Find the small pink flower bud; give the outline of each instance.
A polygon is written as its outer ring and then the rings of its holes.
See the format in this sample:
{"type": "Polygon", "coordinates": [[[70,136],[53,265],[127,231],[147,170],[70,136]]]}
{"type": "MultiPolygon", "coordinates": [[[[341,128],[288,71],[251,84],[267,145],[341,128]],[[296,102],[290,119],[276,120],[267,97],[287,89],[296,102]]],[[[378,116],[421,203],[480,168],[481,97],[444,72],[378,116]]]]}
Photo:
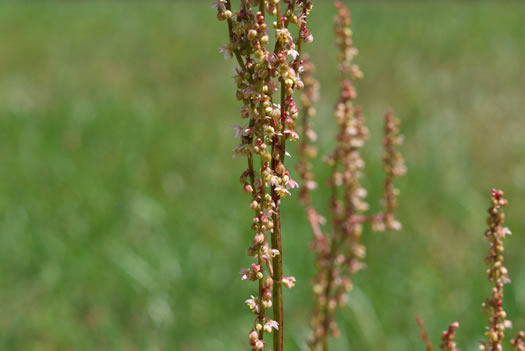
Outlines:
{"type": "Polygon", "coordinates": [[[282,280],[282,284],[286,286],[287,288],[291,288],[295,286],[295,281],[297,280],[293,277],[289,277],[283,276],[282,280]]]}
{"type": "Polygon", "coordinates": [[[261,340],[259,340],[255,343],[254,350],[260,351],[258,350],[263,350],[264,348],[264,342],[261,340]]]}
{"type": "Polygon", "coordinates": [[[254,40],[257,36],[257,31],[253,29],[251,29],[248,31],[248,35],[247,35],[249,40],[254,40]]]}
{"type": "Polygon", "coordinates": [[[264,300],[263,299],[262,304],[265,309],[270,309],[272,306],[272,301],[270,300],[264,300]]]}
{"type": "Polygon", "coordinates": [[[263,299],[268,300],[270,300],[272,297],[272,292],[270,290],[266,290],[263,296],[263,299]]]}
{"type": "Polygon", "coordinates": [[[284,163],[278,162],[280,163],[276,166],[276,170],[277,174],[282,174],[284,173],[286,169],[284,165],[282,164],[284,163]]]}
{"type": "Polygon", "coordinates": [[[259,245],[263,243],[264,243],[265,239],[265,237],[263,233],[257,233],[254,238],[254,240],[255,244],[259,245]]]}
{"type": "Polygon", "coordinates": [[[254,330],[252,330],[249,334],[249,340],[251,345],[255,345],[255,344],[258,339],[258,333],[254,330]]]}

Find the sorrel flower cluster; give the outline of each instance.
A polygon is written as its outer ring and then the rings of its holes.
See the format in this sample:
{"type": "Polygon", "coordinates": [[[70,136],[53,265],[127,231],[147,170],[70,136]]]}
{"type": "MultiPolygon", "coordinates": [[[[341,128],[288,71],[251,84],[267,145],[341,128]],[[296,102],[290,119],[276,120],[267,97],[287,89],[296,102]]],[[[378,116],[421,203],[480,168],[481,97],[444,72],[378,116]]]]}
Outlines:
{"type": "Polygon", "coordinates": [[[489,244],[489,254],[484,261],[490,267],[487,269],[488,279],[494,286],[491,291],[491,297],[485,300],[483,304],[483,312],[489,316],[488,321],[489,325],[485,334],[487,337],[487,341],[481,344],[480,349],[490,351],[501,351],[505,328],[511,328],[512,323],[506,319],[507,315],[502,306],[504,294],[503,285],[510,282],[507,268],[503,266],[504,260],[503,254],[504,250],[503,241],[507,235],[511,234],[510,230],[506,227],[502,226],[505,219],[505,214],[501,209],[507,205],[507,200],[503,198],[503,191],[499,190],[492,190],[491,206],[488,211],[489,215],[487,219],[488,229],[485,233],[485,237],[489,244]]]}
{"type": "Polygon", "coordinates": [[[299,155],[299,161],[296,167],[302,181],[302,187],[300,193],[300,200],[308,208],[312,208],[312,200],[310,191],[315,189],[317,185],[310,160],[317,156],[317,149],[311,144],[317,140],[317,135],[312,125],[311,118],[314,117],[316,112],[314,104],[319,98],[319,82],[314,78],[315,66],[311,61],[309,55],[304,55],[304,71],[303,76],[304,88],[300,98],[303,106],[301,120],[302,120],[301,141],[297,148],[297,152],[299,155]]]}
{"type": "Polygon", "coordinates": [[[393,212],[397,205],[396,200],[398,193],[393,184],[395,178],[404,174],[406,170],[403,159],[397,149],[402,141],[399,131],[399,121],[389,112],[385,116],[383,165],[386,174],[383,191],[385,212],[373,215],[365,215],[370,207],[366,201],[367,192],[360,183],[365,164],[361,156],[361,150],[368,138],[368,132],[361,109],[352,103],[358,95],[352,81],[361,79],[364,75],[353,61],[358,52],[352,45],[351,18],[349,12],[340,2],[336,2],[337,14],[335,18],[336,44],[340,52],[338,58],[340,62],[339,69],[341,76],[341,95],[335,109],[335,114],[338,131],[336,149],[325,157],[325,162],[331,169],[331,175],[328,182],[331,192],[329,210],[332,221],[332,234],[328,235],[321,229],[324,219],[313,207],[309,191],[315,188],[316,184],[309,159],[315,156],[316,150],[308,143],[315,140],[315,134],[312,129],[309,118],[314,114],[311,105],[315,95],[316,82],[311,78],[311,91],[306,90],[303,96],[304,111],[303,130],[305,137],[299,149],[301,155],[298,169],[304,184],[301,193],[301,199],[305,206],[314,234],[314,240],[312,246],[316,253],[316,261],[318,273],[314,281],[314,308],[311,322],[312,333],[309,339],[309,344],[312,350],[327,350],[328,336],[339,334],[335,319],[336,311],[345,301],[347,293],[351,290],[352,286],[349,276],[356,273],[364,267],[365,248],[361,243],[364,222],[369,222],[375,231],[383,231],[387,229],[400,229],[401,225],[394,217],[393,212]]]}
{"type": "Polygon", "coordinates": [[[258,282],[258,293],[245,301],[256,316],[253,327],[249,334],[249,342],[253,350],[264,350],[268,346],[264,339],[264,332],[274,332],[273,350],[283,350],[283,319],[282,286],[290,287],[294,285],[295,278],[283,276],[280,212],[280,200],[290,194],[290,189],[298,187],[285,166],[286,142],[298,140],[298,134],[295,129],[299,112],[293,97],[294,90],[305,87],[301,77],[303,62],[301,58],[302,44],[311,42],[313,38],[306,26],[307,16],[312,8],[311,2],[304,0],[240,0],[240,10],[234,11],[229,0],[215,0],[213,7],[217,9],[217,19],[227,21],[230,42],[221,49],[226,58],[235,57],[238,65],[235,69],[236,97],[242,104],[240,114],[245,123],[241,126],[236,126],[236,135],[242,139],[234,151],[234,156],[246,156],[248,166],[241,176],[244,191],[251,194],[250,207],[254,212],[252,229],[254,233],[253,242],[248,249],[248,255],[254,257],[255,261],[249,269],[242,270],[242,279],[258,282]],[[273,308],[272,319],[267,315],[266,310],[273,308]],[[275,42],[273,48],[269,48],[271,42],[275,42]]]}
{"type": "MultiPolygon", "coordinates": [[[[503,198],[504,193],[500,190],[492,189],[491,206],[488,210],[488,214],[487,223],[489,227],[485,233],[485,237],[489,244],[489,254],[486,258],[485,261],[488,266],[487,272],[489,282],[495,284],[491,290],[491,297],[485,300],[483,304],[483,312],[489,316],[487,329],[485,333],[487,340],[480,343],[480,350],[489,351],[503,351],[503,341],[505,334],[505,330],[512,327],[511,321],[507,319],[507,315],[503,308],[503,304],[504,292],[503,288],[504,284],[509,283],[508,270],[503,266],[504,260],[504,245],[503,240],[511,233],[509,229],[503,226],[505,218],[505,214],[502,209],[508,204],[507,200],[503,198]]],[[[456,322],[451,324],[447,330],[443,332],[442,339],[441,350],[446,351],[459,351],[454,340],[456,333],[455,329],[460,325],[456,322]]],[[[525,350],[525,346],[523,342],[525,338],[525,332],[520,331],[515,338],[510,341],[514,351],[521,351],[525,350]]],[[[426,334],[423,328],[422,323],[418,322],[423,331],[421,332],[426,334]]],[[[429,341],[422,337],[427,345],[429,341]]]]}
{"type": "Polygon", "coordinates": [[[456,347],[457,345],[455,341],[456,330],[459,326],[459,322],[455,322],[451,324],[450,324],[447,330],[442,333],[440,348],[443,351],[461,351],[456,347]]]}

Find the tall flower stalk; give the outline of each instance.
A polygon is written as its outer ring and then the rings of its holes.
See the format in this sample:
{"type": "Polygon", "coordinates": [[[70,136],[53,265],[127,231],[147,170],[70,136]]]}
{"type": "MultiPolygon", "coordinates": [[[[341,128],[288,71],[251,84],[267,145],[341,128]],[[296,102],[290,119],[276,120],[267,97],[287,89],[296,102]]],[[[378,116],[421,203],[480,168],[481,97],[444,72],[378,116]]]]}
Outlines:
{"type": "MultiPolygon", "coordinates": [[[[488,216],[487,221],[488,227],[484,235],[489,245],[489,253],[485,260],[488,267],[487,272],[489,282],[493,284],[490,297],[486,299],[482,305],[484,314],[488,315],[488,325],[485,332],[486,340],[480,343],[480,350],[487,351],[502,351],[505,334],[505,330],[512,327],[512,323],[507,317],[507,313],[503,310],[504,285],[511,282],[508,276],[508,271],[504,264],[504,239],[512,233],[508,228],[503,226],[505,219],[505,215],[503,208],[507,206],[508,202],[503,197],[504,193],[500,190],[493,189],[491,196],[491,205],[488,211],[488,216]]],[[[459,324],[456,322],[451,324],[447,330],[443,332],[442,339],[441,350],[446,351],[459,351],[454,340],[459,324]]],[[[515,338],[510,341],[514,351],[520,351],[525,350],[525,344],[522,342],[525,337],[525,332],[520,331],[515,338]]],[[[426,344],[428,342],[423,338],[426,344]]]]}
{"type": "Polygon", "coordinates": [[[507,315],[503,308],[504,284],[510,283],[507,268],[503,266],[504,262],[504,258],[503,254],[504,250],[503,240],[512,233],[507,227],[503,227],[505,216],[503,209],[507,204],[507,200],[503,198],[503,191],[499,190],[492,190],[491,206],[488,211],[487,223],[489,227],[485,233],[485,237],[489,244],[489,254],[486,258],[485,261],[488,266],[487,272],[489,281],[494,285],[491,291],[491,297],[486,299],[483,305],[483,312],[488,315],[488,327],[485,333],[487,340],[481,343],[480,350],[495,351],[501,351],[506,328],[510,328],[512,324],[507,318],[507,315]]]}
{"type": "Polygon", "coordinates": [[[249,342],[253,350],[264,350],[269,348],[264,333],[273,333],[273,349],[279,351],[283,350],[284,321],[282,287],[292,287],[296,278],[283,276],[283,263],[281,213],[281,199],[290,194],[290,190],[298,186],[285,166],[287,142],[299,139],[295,127],[299,112],[293,97],[294,91],[305,87],[300,75],[303,70],[303,62],[301,58],[302,44],[311,42],[313,38],[306,26],[306,19],[312,8],[311,2],[306,0],[241,0],[239,10],[233,10],[230,0],[215,0],[212,6],[217,9],[217,18],[227,22],[228,27],[229,43],[221,48],[226,58],[234,57],[239,65],[235,68],[236,98],[243,104],[240,110],[241,118],[245,121],[243,125],[234,127],[241,140],[233,155],[247,157],[247,167],[240,177],[244,191],[251,194],[249,207],[254,211],[252,229],[254,233],[253,242],[247,252],[254,260],[250,268],[241,270],[242,279],[256,282],[258,286],[257,292],[245,301],[255,315],[253,326],[249,334],[249,342]],[[275,37],[274,46],[270,49],[270,36],[275,37]],[[273,309],[272,317],[268,314],[268,309],[273,309]]]}
{"type": "MultiPolygon", "coordinates": [[[[341,92],[334,112],[338,129],[336,149],[324,158],[331,170],[328,184],[330,188],[331,196],[328,210],[330,214],[332,227],[330,235],[322,230],[324,219],[314,208],[309,191],[315,188],[316,184],[309,160],[317,152],[309,143],[315,139],[309,119],[312,115],[311,103],[314,95],[306,89],[303,98],[304,109],[303,130],[305,137],[299,150],[301,154],[298,170],[305,185],[302,189],[301,199],[305,206],[314,235],[312,247],[316,253],[316,264],[318,271],[314,281],[314,307],[311,322],[312,332],[308,341],[312,350],[328,350],[328,338],[339,334],[335,319],[338,308],[344,305],[347,293],[352,289],[352,283],[349,277],[364,268],[365,247],[361,242],[364,222],[370,223],[373,231],[383,231],[387,229],[400,229],[400,224],[395,218],[393,212],[397,206],[397,197],[398,193],[393,184],[395,178],[404,174],[406,170],[403,159],[397,149],[402,141],[399,131],[399,121],[390,112],[386,114],[383,141],[384,148],[383,165],[386,173],[383,194],[384,211],[373,215],[367,214],[369,206],[366,200],[367,192],[360,183],[365,164],[361,156],[361,150],[368,138],[368,130],[364,123],[364,117],[359,106],[353,106],[357,95],[353,82],[363,77],[361,70],[353,61],[358,52],[352,45],[351,19],[350,13],[340,2],[336,2],[337,14],[335,18],[335,28],[336,44],[340,52],[338,58],[340,62],[341,92]]],[[[310,80],[315,87],[314,79],[310,80]]]]}

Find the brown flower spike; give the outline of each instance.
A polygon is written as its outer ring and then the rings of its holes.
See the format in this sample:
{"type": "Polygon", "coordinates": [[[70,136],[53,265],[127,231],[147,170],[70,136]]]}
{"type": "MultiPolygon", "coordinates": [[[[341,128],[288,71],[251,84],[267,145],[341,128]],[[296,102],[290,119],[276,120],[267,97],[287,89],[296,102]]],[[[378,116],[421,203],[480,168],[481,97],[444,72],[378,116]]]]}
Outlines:
{"type": "Polygon", "coordinates": [[[505,215],[502,209],[507,205],[507,200],[503,198],[503,191],[493,189],[492,193],[491,206],[488,211],[489,215],[487,219],[488,229],[485,233],[485,237],[489,244],[489,254],[484,261],[490,267],[487,269],[488,279],[494,286],[491,291],[491,297],[485,300],[483,304],[483,312],[489,316],[488,322],[489,324],[485,333],[487,340],[481,344],[480,349],[491,351],[501,351],[503,339],[505,334],[505,329],[511,327],[511,322],[506,319],[507,315],[502,306],[504,294],[503,287],[505,283],[510,283],[507,268],[503,266],[504,260],[503,254],[504,250],[503,240],[512,233],[508,228],[502,226],[505,219],[505,215]]]}
{"type": "MultiPolygon", "coordinates": [[[[493,287],[491,290],[491,296],[482,303],[483,311],[488,317],[488,324],[485,334],[487,340],[480,343],[480,350],[487,351],[502,351],[505,334],[505,330],[512,327],[511,321],[507,319],[507,313],[503,310],[504,285],[511,282],[508,276],[508,271],[504,264],[504,239],[512,233],[508,228],[503,226],[505,219],[505,214],[502,209],[507,206],[508,202],[503,197],[504,193],[500,190],[493,189],[491,195],[491,206],[488,210],[488,216],[487,221],[488,227],[484,235],[489,244],[489,254],[484,261],[488,266],[487,273],[489,282],[493,283],[493,287]]],[[[454,339],[456,333],[455,329],[460,325],[456,322],[449,326],[448,330],[443,332],[442,339],[441,349],[445,351],[460,351],[456,347],[454,339]]],[[[525,338],[525,333],[521,330],[515,338],[510,341],[514,351],[525,351],[525,346],[523,342],[525,338]]],[[[423,338],[426,344],[428,342],[423,338]]]]}
{"type": "Polygon", "coordinates": [[[361,109],[353,104],[357,94],[353,82],[362,78],[363,74],[353,60],[358,51],[352,45],[352,38],[350,13],[340,2],[336,2],[337,14],[335,18],[335,30],[336,44],[340,52],[338,58],[341,77],[341,94],[335,108],[335,118],[338,129],[337,144],[334,151],[325,157],[325,161],[332,171],[328,183],[331,193],[331,198],[328,211],[332,221],[332,234],[326,234],[321,228],[325,220],[314,208],[310,193],[316,186],[315,179],[309,159],[316,156],[316,149],[310,144],[316,139],[309,120],[313,116],[312,101],[317,84],[310,75],[313,70],[309,63],[305,68],[305,89],[307,85],[306,77],[310,83],[311,93],[307,88],[303,94],[304,113],[303,118],[303,141],[299,148],[300,158],[298,168],[304,185],[301,192],[301,200],[305,206],[314,235],[312,247],[316,254],[316,264],[318,272],[314,280],[314,307],[311,322],[312,332],[308,341],[311,350],[328,350],[328,336],[335,336],[339,334],[335,319],[337,310],[345,304],[347,293],[353,288],[349,276],[364,268],[363,260],[367,252],[361,241],[363,230],[363,223],[368,222],[376,232],[388,229],[400,229],[400,225],[392,213],[397,206],[396,200],[398,192],[393,185],[394,179],[404,174],[405,170],[404,161],[397,149],[402,140],[399,134],[399,121],[389,112],[385,117],[384,153],[383,162],[386,175],[384,185],[384,212],[373,215],[366,215],[369,206],[366,200],[367,192],[360,184],[365,164],[360,151],[368,139],[368,132],[361,109]]]}

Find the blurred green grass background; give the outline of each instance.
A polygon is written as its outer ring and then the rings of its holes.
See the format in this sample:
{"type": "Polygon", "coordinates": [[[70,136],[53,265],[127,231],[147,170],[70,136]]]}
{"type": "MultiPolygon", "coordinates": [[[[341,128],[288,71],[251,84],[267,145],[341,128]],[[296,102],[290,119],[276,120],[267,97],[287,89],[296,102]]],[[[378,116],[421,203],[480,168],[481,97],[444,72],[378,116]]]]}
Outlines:
{"type": "MultiPolygon", "coordinates": [[[[251,262],[244,253],[251,240],[249,201],[237,181],[245,162],[230,157],[236,142],[231,126],[240,122],[231,78],[233,62],[224,61],[217,48],[226,42],[225,24],[217,22],[208,1],[142,3],[20,3],[0,4],[0,243],[0,350],[245,350],[252,316],[243,303],[255,286],[240,281],[238,270],[251,262]]],[[[338,315],[343,336],[333,342],[333,350],[423,350],[414,316],[422,315],[435,344],[450,321],[460,320],[458,339],[463,350],[477,350],[485,323],[479,307],[489,291],[483,260],[487,250],[483,235],[489,192],[493,185],[505,189],[509,198],[508,223],[515,234],[507,240],[507,262],[513,284],[507,287],[505,306],[517,329],[525,327],[525,215],[525,8],[522,3],[431,4],[359,2],[351,5],[355,43],[361,52],[357,59],[366,77],[357,87],[372,136],[365,153],[371,205],[376,208],[382,177],[379,161],[382,115],[390,107],[403,121],[408,175],[399,182],[401,192],[399,216],[404,226],[402,233],[365,234],[368,268],[355,278],[356,288],[350,296],[350,305],[338,315]]],[[[285,273],[299,278],[296,288],[286,291],[286,350],[305,350],[311,296],[308,281],[313,275],[313,258],[307,247],[312,235],[295,195],[284,202],[285,273]]],[[[307,48],[317,65],[323,93],[315,122],[319,132],[321,154],[334,147],[332,109],[336,93],[331,1],[319,1],[310,19],[315,41],[307,48]]],[[[322,209],[327,195],[323,188],[314,195],[322,209]]],[[[326,169],[318,162],[320,180],[326,179],[326,169]]]]}

